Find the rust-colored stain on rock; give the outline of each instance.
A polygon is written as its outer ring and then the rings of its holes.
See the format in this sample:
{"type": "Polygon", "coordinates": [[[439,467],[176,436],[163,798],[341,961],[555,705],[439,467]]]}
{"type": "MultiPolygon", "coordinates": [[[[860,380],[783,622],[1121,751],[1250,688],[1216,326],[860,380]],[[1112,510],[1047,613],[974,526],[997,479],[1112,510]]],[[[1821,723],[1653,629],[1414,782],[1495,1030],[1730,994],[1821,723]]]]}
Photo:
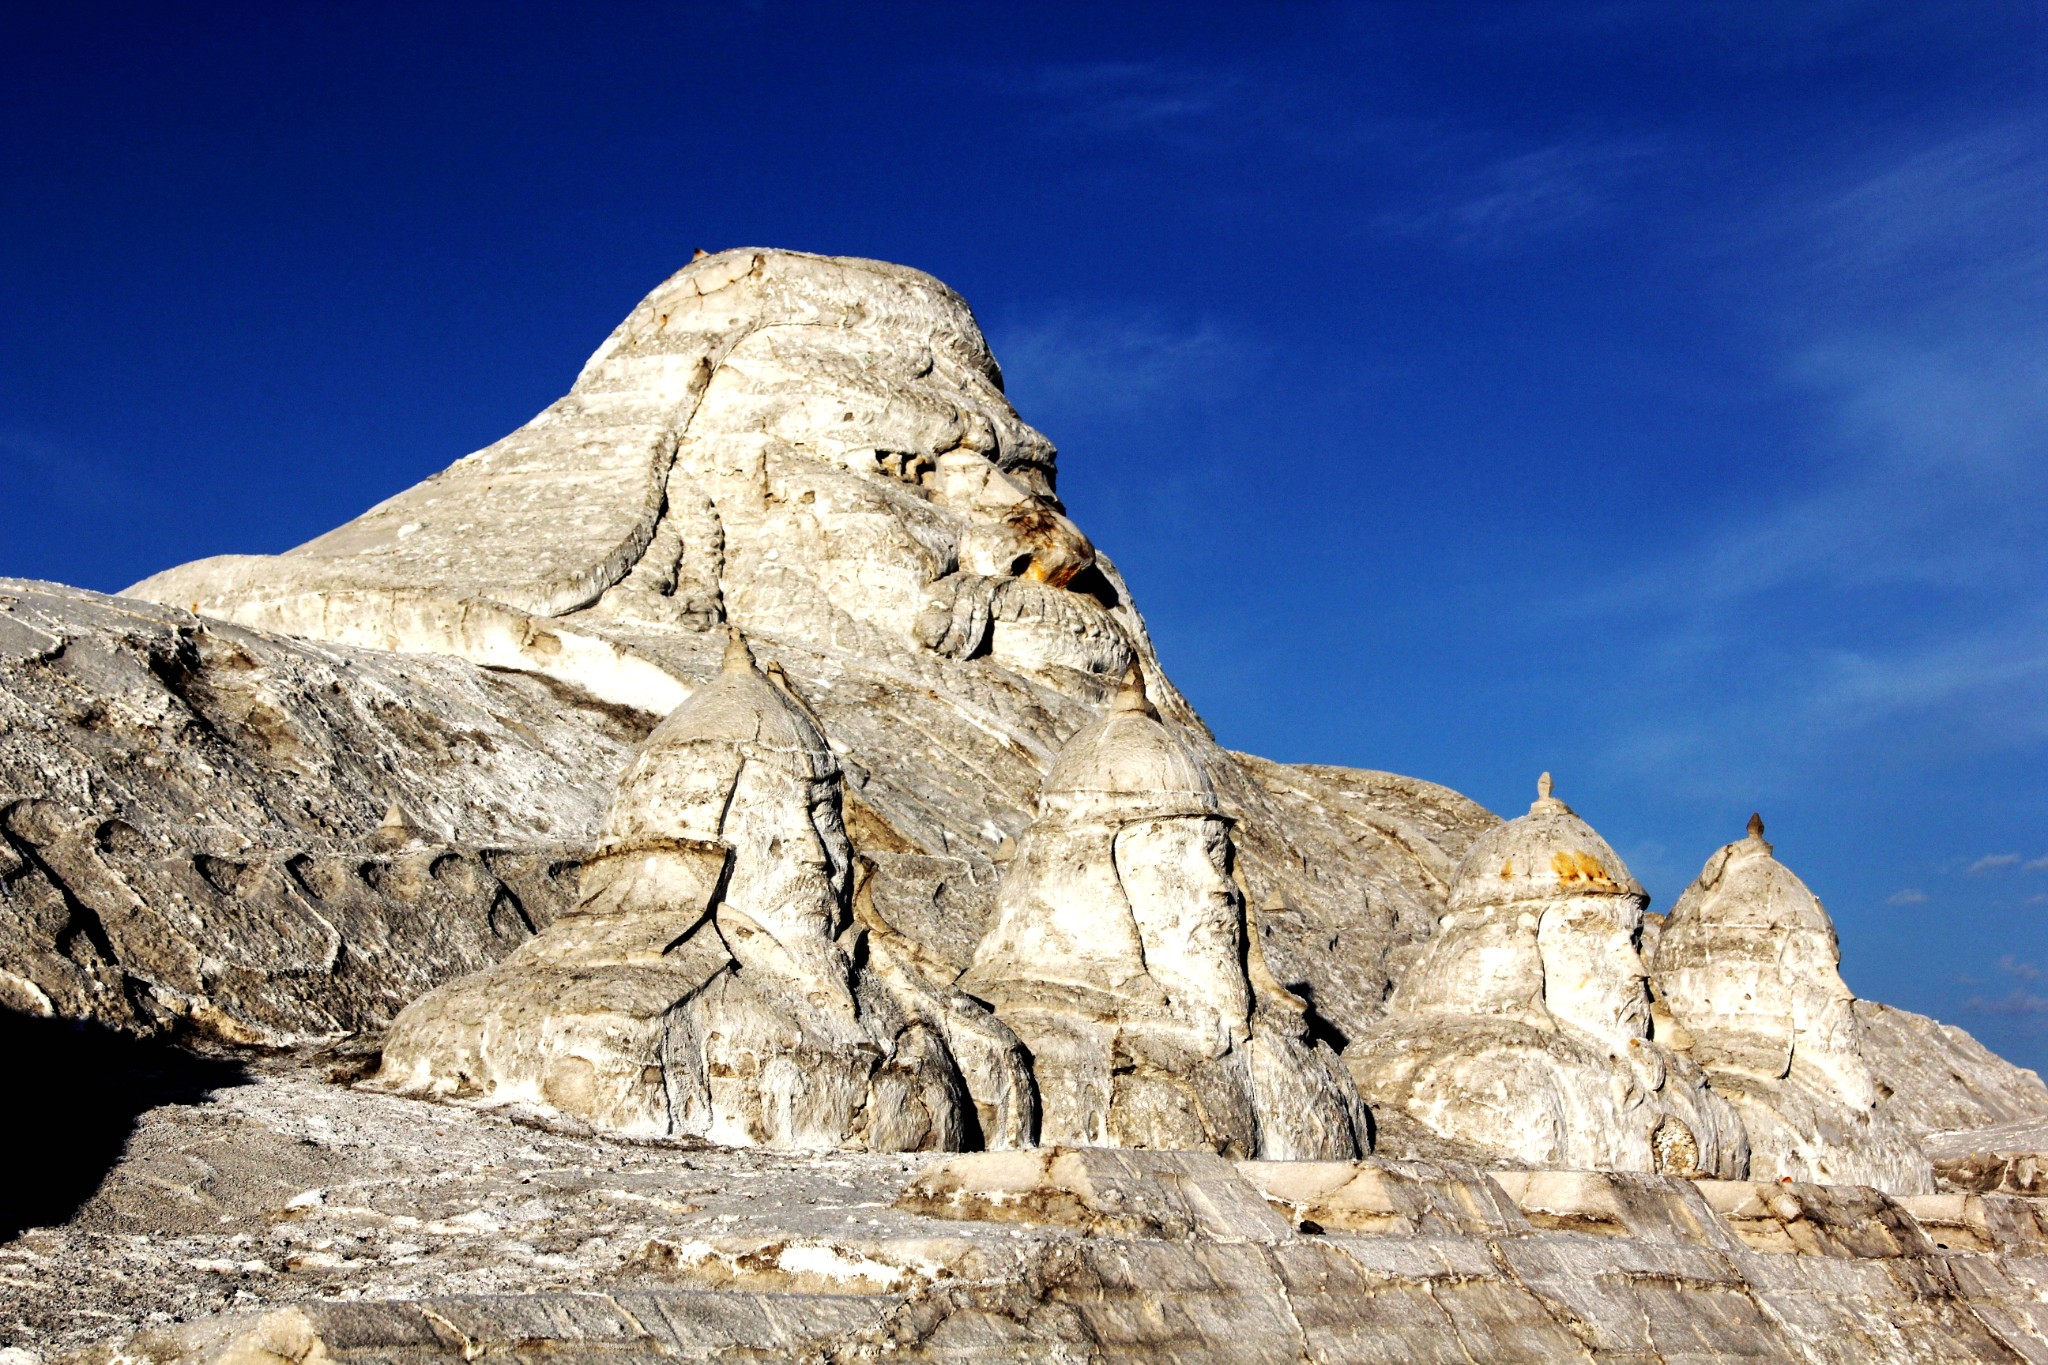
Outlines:
{"type": "Polygon", "coordinates": [[[1552,854],[1552,865],[1561,883],[1569,884],[1584,883],[1610,888],[1615,885],[1597,859],[1582,851],[1564,850],[1552,854]]]}

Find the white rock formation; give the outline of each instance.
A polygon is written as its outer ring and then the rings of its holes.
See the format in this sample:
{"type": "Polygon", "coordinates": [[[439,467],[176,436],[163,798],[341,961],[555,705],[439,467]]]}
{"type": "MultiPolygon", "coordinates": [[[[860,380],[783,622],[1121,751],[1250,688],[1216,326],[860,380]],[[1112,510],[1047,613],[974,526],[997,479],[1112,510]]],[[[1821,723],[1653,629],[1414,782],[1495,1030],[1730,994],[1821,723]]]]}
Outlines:
{"type": "Polygon", "coordinates": [[[1747,837],[1720,849],[1678,900],[1654,947],[1653,968],[1659,1000],[1687,1036],[1690,1054],[1740,1111],[1749,1136],[1754,1177],[1866,1183],[1908,1194],[1932,1191],[1930,1162],[1910,1135],[1877,1113],[1877,1089],[1853,995],[1839,973],[1839,947],[1833,924],[1817,897],[1774,854],[1759,817],[1752,816],[1747,837]]]}
{"type": "Polygon", "coordinates": [[[1307,1037],[1304,1005],[1270,978],[1255,938],[1247,938],[1242,890],[1234,879],[1230,824],[1197,755],[1159,718],[1134,663],[1106,716],[1071,739],[1054,765],[998,896],[995,918],[960,986],[988,1002],[1024,1041],[1034,1060],[1044,1141],[1132,1147],[1197,1149],[1277,1159],[1343,1158],[1359,1152],[1365,1124],[1349,1079],[1326,1046],[1307,1037]]]}
{"type": "Polygon", "coordinates": [[[1058,508],[1052,443],[1020,420],[1000,391],[1000,374],[964,301],[930,276],[886,263],[744,249],[700,259],[649,295],[588,361],[571,392],[519,431],[286,556],[223,556],[172,569],[133,587],[132,594],[253,624],[377,647],[445,653],[550,673],[606,698],[664,713],[680,698],[616,636],[634,625],[703,629],[729,615],[752,633],[854,643],[883,654],[922,646],[953,657],[982,652],[1021,668],[1119,676],[1136,644],[1106,605],[1124,598],[1113,571],[1058,508]],[[592,619],[530,639],[518,617],[559,617],[591,608],[592,619]]]}
{"type": "Polygon", "coordinates": [[[928,275],[875,262],[752,249],[705,256],[657,287],[592,357],[570,393],[516,433],[285,556],[229,556],[160,573],[125,598],[0,579],[0,1015],[30,1078],[10,1091],[55,1159],[22,1167],[72,1175],[0,1252],[0,1356],[16,1345],[137,1361],[702,1357],[1220,1359],[2007,1359],[2040,1354],[2048,1088],[1952,1028],[1846,996],[1803,889],[1729,853],[1665,929],[1610,848],[1549,797],[1511,826],[1446,788],[1387,773],[1274,762],[1221,749],[1166,678],[1123,582],[1057,500],[1052,447],[1013,412],[967,305],[928,275]],[[1039,1086],[1050,1139],[1210,1149],[974,1153],[897,1192],[921,1160],[880,1151],[1031,1144],[1039,1086]],[[180,1081],[138,1033],[265,1047],[180,1081]],[[264,1307],[250,1332],[222,1320],[109,1345],[114,1326],[264,1307]],[[1774,1170],[1925,1188],[1927,1151],[1946,1195],[1783,1183],[1774,1170]],[[1378,1119],[1376,1159],[1226,1163],[1238,1156],[1350,1158],[1378,1119]],[[381,1094],[346,1088],[383,1039],[381,1094]],[[1150,701],[1117,688],[1135,662],[1150,701]]]}
{"type": "Polygon", "coordinates": [[[866,944],[873,968],[858,973],[846,950],[861,932],[852,922],[855,858],[841,816],[840,768],[814,721],[760,672],[735,632],[721,672],[657,727],[622,780],[578,906],[497,966],[441,987],[410,1006],[392,1026],[375,1086],[396,1092],[542,1107],[612,1132],[650,1136],[694,1134],[737,1146],[956,1150],[971,1139],[1007,1146],[1030,1139],[1029,1083],[1013,1037],[967,998],[941,995],[886,940],[866,944]],[[962,1039],[966,1078],[948,1038],[962,1039]]]}
{"type": "Polygon", "coordinates": [[[1743,1132],[1729,1107],[1711,1093],[1700,1070],[1653,1040],[1645,969],[1635,946],[1647,897],[1612,848],[1553,794],[1547,772],[1529,813],[1479,838],[1456,871],[1442,922],[1389,1000],[1386,1022],[1346,1052],[1346,1059],[1370,1103],[1402,1109],[1434,1133],[1478,1150],[1528,1165],[1737,1176],[1745,1170],[1743,1132]]]}
{"type": "MultiPolygon", "coordinates": [[[[517,432],[284,556],[224,556],[167,570],[130,593],[263,631],[361,649],[436,656],[568,685],[576,696],[627,708],[650,727],[716,668],[718,619],[740,626],[760,658],[783,666],[848,762],[852,819],[878,869],[873,901],[954,974],[968,966],[1000,868],[995,854],[1023,831],[1052,756],[1101,712],[1133,657],[1144,667],[1154,702],[1201,756],[1230,814],[1244,878],[1259,903],[1286,906],[1261,925],[1275,974],[1308,990],[1339,1038],[1377,1015],[1388,984],[1386,950],[1433,927],[1451,868],[1493,816],[1445,788],[1389,774],[1274,764],[1221,750],[1165,676],[1117,570],[1066,517],[1054,491],[1055,451],[1002,397],[999,372],[964,301],[929,275],[873,261],[744,248],[706,256],[657,286],[589,360],[571,392],[517,432]]],[[[614,774],[595,767],[585,774],[601,807],[614,774]]]]}

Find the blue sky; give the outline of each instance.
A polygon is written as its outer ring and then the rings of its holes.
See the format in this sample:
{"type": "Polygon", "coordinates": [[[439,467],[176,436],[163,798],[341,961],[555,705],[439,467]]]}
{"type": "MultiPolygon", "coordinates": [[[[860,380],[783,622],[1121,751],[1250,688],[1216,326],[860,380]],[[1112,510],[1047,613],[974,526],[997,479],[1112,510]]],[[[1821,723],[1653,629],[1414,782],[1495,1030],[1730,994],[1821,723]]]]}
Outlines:
{"type": "Polygon", "coordinates": [[[1514,814],[1545,767],[1665,906],[1753,810],[1836,917],[1856,990],[1964,1025],[2017,1060],[2048,1067],[2048,232],[2048,10],[2037,4],[1442,3],[1234,6],[393,6],[19,7],[0,23],[0,475],[0,571],[112,590],[170,562],[294,545],[512,428],[561,392],[608,328],[694,248],[760,244],[883,257],[932,270],[976,304],[1024,413],[1061,445],[1066,502],[1131,579],[1170,670],[1228,744],[1280,757],[1386,768],[1441,781],[1514,814]]]}

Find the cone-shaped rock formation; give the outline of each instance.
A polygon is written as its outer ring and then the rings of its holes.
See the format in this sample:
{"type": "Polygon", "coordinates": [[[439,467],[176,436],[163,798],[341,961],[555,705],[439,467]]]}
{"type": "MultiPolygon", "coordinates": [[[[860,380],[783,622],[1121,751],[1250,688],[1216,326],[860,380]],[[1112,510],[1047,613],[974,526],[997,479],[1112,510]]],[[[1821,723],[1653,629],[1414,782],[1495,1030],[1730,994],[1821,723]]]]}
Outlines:
{"type": "Polygon", "coordinates": [[[734,1144],[790,1148],[955,1149],[992,1136],[999,1144],[1029,1139],[1028,1086],[1013,1041],[963,997],[935,1008],[928,983],[892,991],[889,972],[857,972],[847,952],[856,861],[841,816],[841,769],[813,720],[761,673],[735,632],[720,671],[654,731],[621,781],[579,906],[497,966],[434,991],[405,1010],[391,1030],[377,1084],[392,1091],[538,1106],[610,1131],[655,1136],[695,1134],[734,1144]],[[954,1027],[966,1033],[981,1095],[972,1097],[945,1037],[954,1027]]]}
{"type": "Polygon", "coordinates": [[[1246,1157],[1329,1159],[1356,1155],[1364,1130],[1350,1081],[1327,1048],[1305,1037],[1301,1004],[1272,983],[1246,934],[1243,894],[1234,879],[1230,823],[1196,754],[1157,716],[1134,664],[1106,715],[1066,744],[1045,783],[1036,815],[1004,877],[994,921],[961,985],[992,1005],[1029,1047],[1040,1094],[1042,1140],[1133,1147],[1203,1148],[1246,1157]]]}
{"type": "Polygon", "coordinates": [[[1839,973],[1839,947],[1831,917],[1801,879],[1776,858],[1759,817],[1752,817],[1748,836],[1718,850],[1675,905],[1653,951],[1654,978],[1661,1002],[1688,1037],[1691,1056],[1739,1109],[1749,1135],[1754,1177],[1868,1183],[1908,1193],[1932,1189],[1929,1161],[1910,1137],[1876,1113],[1877,1089],[1851,992],[1839,973]]]}
{"type": "Polygon", "coordinates": [[[1386,1022],[1345,1055],[1370,1103],[1402,1109],[1433,1132],[1477,1150],[1528,1164],[1734,1176],[1745,1166],[1742,1130],[1727,1105],[1711,1094],[1700,1070],[1653,1041],[1646,971],[1635,946],[1647,897],[1613,849],[1553,793],[1547,772],[1529,812],[1476,840],[1455,874],[1443,919],[1389,1002],[1386,1022]]]}

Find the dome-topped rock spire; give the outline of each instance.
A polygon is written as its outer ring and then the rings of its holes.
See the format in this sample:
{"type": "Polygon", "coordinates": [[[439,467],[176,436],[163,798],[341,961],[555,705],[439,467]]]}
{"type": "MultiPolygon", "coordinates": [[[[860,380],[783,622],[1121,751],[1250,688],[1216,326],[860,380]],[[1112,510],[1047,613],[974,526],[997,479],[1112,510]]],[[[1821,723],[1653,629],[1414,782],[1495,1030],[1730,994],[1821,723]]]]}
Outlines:
{"type": "Polygon", "coordinates": [[[1562,891],[1629,898],[1645,904],[1648,898],[1617,854],[1565,801],[1555,796],[1551,774],[1545,771],[1537,781],[1537,797],[1526,815],[1498,826],[1474,842],[1459,866],[1450,891],[1453,912],[1485,904],[1509,904],[1547,898],[1562,891]]]}
{"type": "MultiPolygon", "coordinates": [[[[729,626],[720,668],[650,735],[617,786],[596,860],[584,870],[582,903],[496,967],[444,986],[410,1005],[391,1030],[378,1083],[391,1090],[538,1105],[605,1129],[640,1135],[702,1135],[729,1143],[789,1148],[958,1149],[971,1129],[961,1099],[974,1099],[984,1140],[1003,1146],[1030,1140],[1029,1085],[1013,1036],[963,996],[953,1000],[893,962],[865,990],[840,938],[849,926],[856,868],[841,813],[841,770],[817,722],[758,669],[742,633],[729,626]],[[965,1078],[946,1040],[962,1038],[972,1061],[965,1078]]],[[[884,964],[893,949],[877,944],[870,957],[884,964]]]]}
{"type": "Polygon", "coordinates": [[[1739,1108],[1751,1138],[1754,1172],[1761,1177],[1860,1181],[1907,1193],[1930,1188],[1927,1159],[1877,1112],[1878,1093],[1853,995],[1840,974],[1835,926],[1819,900],[1764,839],[1761,815],[1751,815],[1746,837],[1720,848],[1678,900],[1657,942],[1651,966],[1660,1001],[1690,1038],[1690,1054],[1739,1108]]]}
{"type": "Polygon", "coordinates": [[[1151,701],[1145,685],[1142,669],[1138,661],[1134,658],[1126,669],[1111,704],[1112,711],[1122,714],[1136,714],[1158,719],[1158,711],[1151,701]]]}
{"type": "Polygon", "coordinates": [[[1437,931],[1388,1001],[1387,1022],[1345,1056],[1369,1101],[1397,1104],[1435,1132],[1517,1160],[1730,1175],[1741,1169],[1741,1135],[1731,1113],[1708,1094],[1704,1078],[1653,1045],[1647,974],[1636,947],[1647,897],[1614,850],[1560,798],[1546,771],[1528,813],[1481,835],[1458,865],[1437,931]]]}
{"type": "Polygon", "coordinates": [[[1365,1119],[1349,1077],[1324,1045],[1307,1038],[1301,1008],[1265,971],[1258,944],[1248,941],[1242,892],[1233,875],[1234,850],[1214,785],[1190,745],[1157,715],[1134,662],[1102,717],[1069,740],[1044,783],[1037,815],[1006,870],[994,916],[961,986],[992,1005],[1031,1050],[1041,1103],[1041,1141],[1096,1145],[1205,1148],[1246,1157],[1331,1160],[1362,1151],[1365,1119]]]}
{"type": "Polygon", "coordinates": [[[720,669],[727,673],[755,671],[756,664],[750,648],[738,628],[729,624],[726,628],[726,639],[720,669]]]}
{"type": "Polygon", "coordinates": [[[1216,788],[1193,744],[1164,722],[1151,700],[1138,664],[1134,661],[1126,670],[1105,714],[1076,733],[1061,749],[1040,789],[1041,816],[1050,811],[1071,817],[1094,813],[1126,817],[1141,808],[1156,815],[1221,813],[1216,788]]]}

